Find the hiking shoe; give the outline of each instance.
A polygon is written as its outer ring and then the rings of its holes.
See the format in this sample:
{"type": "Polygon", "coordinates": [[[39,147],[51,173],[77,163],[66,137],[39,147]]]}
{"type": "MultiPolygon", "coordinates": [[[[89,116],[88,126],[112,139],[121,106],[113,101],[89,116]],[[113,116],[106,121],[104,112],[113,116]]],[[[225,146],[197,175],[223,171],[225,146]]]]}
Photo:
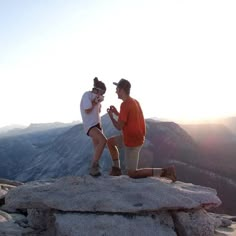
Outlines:
{"type": "Polygon", "coordinates": [[[164,177],[169,179],[173,181],[171,182],[175,182],[177,180],[176,175],[175,167],[173,166],[169,166],[171,167],[163,168],[163,172],[160,177],[164,177]]]}
{"type": "Polygon", "coordinates": [[[101,175],[100,170],[99,171],[100,167],[98,163],[93,163],[91,168],[90,169],[89,175],[90,174],[92,176],[96,177],[101,175]]]}
{"type": "Polygon", "coordinates": [[[112,176],[120,176],[121,174],[121,169],[119,167],[115,167],[113,166],[109,174],[112,176]]]}

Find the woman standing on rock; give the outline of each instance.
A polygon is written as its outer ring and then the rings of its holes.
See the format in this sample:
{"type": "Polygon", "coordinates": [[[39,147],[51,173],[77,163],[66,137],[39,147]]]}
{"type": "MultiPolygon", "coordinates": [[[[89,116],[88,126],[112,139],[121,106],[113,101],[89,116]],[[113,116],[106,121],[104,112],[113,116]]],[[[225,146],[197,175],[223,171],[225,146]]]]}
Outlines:
{"type": "Polygon", "coordinates": [[[94,79],[94,84],[92,90],[93,91],[86,91],[83,95],[81,99],[80,106],[80,110],[83,122],[84,129],[86,134],[92,139],[93,143],[94,150],[94,154],[90,170],[90,175],[94,176],[98,176],[101,175],[99,168],[99,161],[106,144],[107,140],[104,134],[103,133],[101,122],[100,111],[101,113],[101,103],[104,99],[104,95],[106,91],[106,87],[104,83],[101,80],[100,82],[96,76],[94,79]]]}

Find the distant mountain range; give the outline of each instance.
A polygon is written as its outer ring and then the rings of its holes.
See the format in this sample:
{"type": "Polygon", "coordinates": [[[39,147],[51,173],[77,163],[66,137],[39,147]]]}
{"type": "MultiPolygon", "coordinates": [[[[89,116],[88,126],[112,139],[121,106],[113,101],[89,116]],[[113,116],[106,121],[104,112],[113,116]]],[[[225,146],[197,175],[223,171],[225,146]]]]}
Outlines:
{"type": "Polygon", "coordinates": [[[7,126],[0,128],[0,137],[13,136],[25,134],[40,132],[46,131],[59,129],[62,128],[70,127],[74,125],[81,123],[77,121],[75,121],[71,123],[63,123],[59,122],[49,123],[33,123],[28,126],[29,127],[18,125],[13,125],[7,126]]]}
{"type": "MultiPolygon", "coordinates": [[[[171,122],[162,122],[152,119],[146,119],[147,133],[145,144],[140,154],[140,160],[139,167],[163,167],[171,164],[175,164],[177,170],[178,180],[211,187],[217,190],[219,196],[223,203],[216,211],[233,215],[236,215],[236,201],[235,203],[236,187],[236,118],[231,118],[220,122],[219,124],[206,124],[184,125],[171,122]]],[[[68,124],[54,123],[52,124],[44,124],[32,125],[23,129],[12,130],[0,136],[0,178],[14,179],[20,181],[29,181],[39,179],[53,178],[68,175],[87,175],[93,152],[91,139],[84,132],[83,127],[81,123],[74,123],[68,124]]],[[[108,137],[119,133],[113,126],[107,114],[102,119],[105,135],[108,137]]],[[[103,173],[108,173],[111,167],[111,161],[109,153],[107,149],[105,149],[100,163],[103,173]]],[[[121,160],[123,168],[123,153],[121,150],[121,160]]]]}
{"type": "Polygon", "coordinates": [[[19,129],[20,130],[26,128],[26,126],[20,125],[7,125],[9,126],[0,127],[0,135],[4,135],[8,132],[12,130],[18,130],[19,129]]]}

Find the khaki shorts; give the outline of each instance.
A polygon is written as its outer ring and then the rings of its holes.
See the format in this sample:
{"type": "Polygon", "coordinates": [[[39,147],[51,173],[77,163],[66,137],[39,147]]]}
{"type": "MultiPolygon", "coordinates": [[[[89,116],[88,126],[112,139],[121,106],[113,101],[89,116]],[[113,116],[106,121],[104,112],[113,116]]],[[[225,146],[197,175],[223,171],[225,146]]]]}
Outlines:
{"type": "Polygon", "coordinates": [[[125,154],[125,159],[124,157],[126,171],[131,170],[136,170],[138,166],[139,158],[139,154],[142,147],[142,144],[141,146],[133,147],[128,147],[124,145],[123,141],[123,137],[121,134],[120,136],[116,136],[115,138],[118,148],[124,148],[125,154]]]}

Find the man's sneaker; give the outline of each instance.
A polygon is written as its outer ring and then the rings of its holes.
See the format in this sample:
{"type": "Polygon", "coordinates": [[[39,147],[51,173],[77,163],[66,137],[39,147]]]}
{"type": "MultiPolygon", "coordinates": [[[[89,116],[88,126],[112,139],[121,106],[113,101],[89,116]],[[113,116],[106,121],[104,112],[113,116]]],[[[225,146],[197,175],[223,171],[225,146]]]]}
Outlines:
{"type": "Polygon", "coordinates": [[[175,167],[173,166],[169,166],[171,167],[163,168],[163,171],[160,177],[164,177],[169,179],[173,181],[171,182],[175,182],[177,180],[176,175],[175,167]]]}
{"type": "Polygon", "coordinates": [[[101,175],[101,174],[99,170],[100,168],[98,163],[93,163],[91,168],[90,169],[89,175],[90,174],[92,176],[96,177],[101,175]]]}
{"type": "Polygon", "coordinates": [[[121,169],[119,167],[115,167],[113,166],[109,174],[112,176],[119,176],[123,173],[121,173],[121,169]]]}

